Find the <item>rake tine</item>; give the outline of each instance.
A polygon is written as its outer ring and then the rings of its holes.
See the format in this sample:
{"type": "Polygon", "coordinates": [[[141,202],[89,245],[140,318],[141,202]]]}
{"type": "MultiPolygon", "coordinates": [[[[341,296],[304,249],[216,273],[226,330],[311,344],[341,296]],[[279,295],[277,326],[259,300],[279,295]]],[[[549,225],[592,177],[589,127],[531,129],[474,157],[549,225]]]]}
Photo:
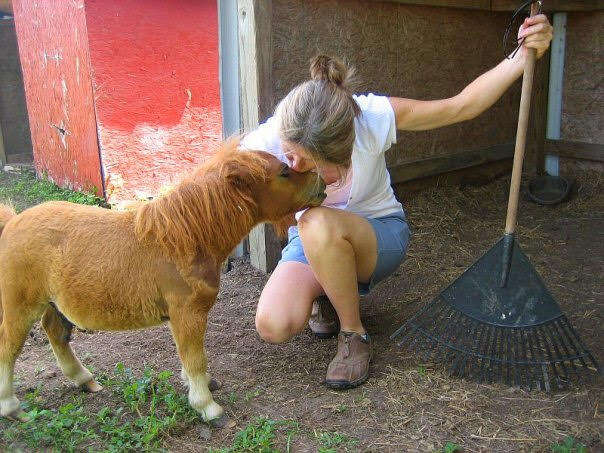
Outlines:
{"type": "Polygon", "coordinates": [[[506,341],[507,349],[505,354],[507,358],[506,367],[506,382],[508,386],[512,386],[512,367],[514,364],[514,360],[512,356],[512,348],[510,338],[512,329],[507,328],[505,332],[506,341]]]}
{"type": "MultiPolygon", "coordinates": [[[[413,345],[416,342],[418,337],[423,335],[419,329],[421,328],[421,324],[424,319],[419,317],[420,321],[416,323],[417,316],[414,316],[403,325],[403,328],[407,326],[407,332],[405,332],[402,338],[397,342],[397,346],[403,348],[408,341],[412,340],[413,345]]],[[[434,313],[434,303],[430,303],[427,307],[424,308],[423,313],[434,313]]],[[[399,329],[390,337],[393,338],[400,333],[401,329],[399,329]]]]}
{"type": "Polygon", "coordinates": [[[542,341],[544,345],[548,360],[547,361],[551,366],[557,387],[560,388],[560,383],[559,385],[561,379],[558,373],[556,366],[556,360],[552,355],[550,347],[548,343],[548,338],[544,331],[541,325],[537,330],[542,341]]]}
{"type": "MultiPolygon", "coordinates": [[[[602,375],[602,371],[599,365],[587,347],[583,343],[580,337],[574,329],[564,314],[562,317],[563,322],[567,325],[568,329],[573,335],[577,342],[584,352],[583,356],[586,354],[592,363],[596,371],[600,375],[602,375]]],[[[586,365],[586,369],[588,368],[586,365]]]]}
{"type": "Polygon", "coordinates": [[[519,344],[517,340],[518,334],[518,329],[512,329],[511,333],[512,335],[513,356],[514,366],[514,378],[515,386],[521,387],[519,375],[519,366],[520,368],[519,359],[519,344]]]}
{"type": "MultiPolygon", "coordinates": [[[[449,312],[448,316],[443,316],[445,321],[440,330],[438,337],[434,338],[439,338],[444,341],[444,336],[446,332],[453,319],[457,317],[457,312],[449,312]]],[[[434,340],[433,340],[435,344],[432,349],[428,361],[432,362],[433,361],[437,361],[438,351],[442,349],[444,343],[434,340]]]]}
{"type": "MultiPolygon", "coordinates": [[[[588,369],[587,365],[583,358],[583,353],[579,352],[574,341],[572,336],[569,335],[568,328],[569,324],[564,315],[560,319],[562,328],[562,332],[563,332],[571,348],[577,357],[576,357],[584,368],[584,369],[579,371],[584,371],[588,369]]],[[[580,344],[578,348],[581,348],[580,344]]]]}
{"type": "Polygon", "coordinates": [[[495,355],[497,350],[498,338],[500,332],[498,327],[494,327],[491,347],[490,348],[487,355],[488,359],[487,365],[485,368],[485,372],[486,382],[491,383],[493,376],[493,370],[497,364],[495,355]]]}
{"type": "Polygon", "coordinates": [[[539,354],[539,365],[541,369],[541,375],[543,376],[543,380],[545,387],[545,391],[549,393],[551,390],[549,375],[547,371],[547,366],[545,362],[545,359],[543,351],[544,349],[542,344],[541,346],[541,340],[539,335],[538,328],[535,328],[535,340],[539,354]]]}
{"type": "MultiPolygon", "coordinates": [[[[464,374],[462,372],[471,354],[473,353],[477,343],[477,338],[476,331],[479,326],[477,322],[473,321],[471,324],[471,330],[468,336],[468,338],[474,337],[474,341],[472,346],[472,350],[469,353],[467,352],[459,357],[457,361],[453,364],[452,373],[458,373],[457,376],[461,376],[464,374]]],[[[479,335],[482,332],[478,332],[479,335]]]]}
{"type": "Polygon", "coordinates": [[[478,373],[480,370],[478,360],[480,357],[480,352],[481,346],[484,342],[484,337],[487,336],[490,330],[481,325],[478,329],[478,334],[475,342],[473,348],[471,360],[469,355],[466,359],[467,364],[468,362],[468,376],[472,375],[472,370],[474,370],[478,373]]]}
{"type": "Polygon", "coordinates": [[[581,378],[576,368],[574,361],[566,343],[564,334],[563,334],[559,318],[553,324],[552,328],[555,330],[559,339],[563,349],[570,363],[570,368],[574,376],[576,377],[577,381],[581,381],[581,378]]]}
{"type": "Polygon", "coordinates": [[[416,319],[430,308],[435,304],[435,301],[432,301],[424,307],[424,308],[414,315],[409,319],[390,336],[390,340],[393,340],[404,331],[408,324],[415,320],[416,319]]]}
{"type": "MultiPolygon", "coordinates": [[[[414,329],[412,333],[414,334],[412,341],[409,346],[409,349],[415,350],[415,345],[418,341],[423,341],[426,336],[426,343],[429,337],[423,332],[428,329],[427,325],[434,326],[438,329],[439,324],[438,319],[441,315],[441,309],[439,309],[438,304],[434,303],[430,306],[430,310],[425,312],[429,315],[420,320],[417,324],[413,324],[414,329]]],[[[401,346],[408,340],[402,340],[397,344],[401,346]]],[[[422,356],[425,360],[425,351],[422,356]]]]}
{"type": "Polygon", "coordinates": [[[549,331],[549,337],[556,356],[560,358],[559,365],[562,370],[567,387],[569,382],[570,381],[566,367],[565,361],[565,357],[561,353],[558,347],[558,342],[556,338],[556,334],[554,330],[552,325],[548,323],[546,327],[549,331]]]}
{"type": "Polygon", "coordinates": [[[443,344],[445,347],[441,349],[441,353],[439,356],[439,361],[447,360],[450,356],[451,352],[451,341],[456,337],[460,327],[463,323],[464,318],[461,313],[457,312],[455,315],[455,320],[445,334],[447,335],[445,340],[443,338],[443,344]]]}
{"type": "Polygon", "coordinates": [[[531,376],[529,372],[529,367],[527,364],[529,359],[526,346],[524,331],[523,329],[519,329],[517,333],[520,337],[519,344],[521,345],[523,357],[523,361],[526,362],[523,366],[523,372],[521,372],[521,381],[523,377],[526,381],[528,392],[531,388],[531,376]]]}
{"type": "MultiPolygon", "coordinates": [[[[447,342],[447,348],[445,351],[445,362],[450,363],[457,356],[458,350],[462,349],[459,344],[460,335],[466,330],[466,324],[469,318],[462,316],[459,321],[454,324],[452,329],[451,334],[447,342]]],[[[461,337],[463,341],[463,334],[461,337]]],[[[449,367],[449,372],[451,370],[449,367]]]]}
{"type": "Polygon", "coordinates": [[[442,309],[445,308],[442,303],[438,303],[440,304],[435,304],[435,309],[431,313],[430,317],[425,317],[424,322],[425,325],[421,327],[426,331],[431,333],[429,335],[424,335],[425,344],[427,346],[422,353],[422,358],[426,363],[428,359],[428,349],[434,348],[437,342],[432,338],[439,338],[439,329],[442,325],[440,321],[447,313],[442,309]]]}
{"type": "Polygon", "coordinates": [[[531,360],[528,364],[528,369],[530,376],[531,381],[536,377],[536,385],[537,389],[541,390],[541,374],[537,374],[535,377],[535,372],[536,368],[539,364],[533,343],[532,333],[534,329],[529,330],[531,331],[525,332],[529,345],[529,349],[531,353],[531,360]]]}
{"type": "Polygon", "coordinates": [[[504,343],[505,329],[499,328],[500,333],[499,337],[498,346],[498,355],[497,359],[499,360],[498,366],[499,370],[499,376],[495,370],[496,378],[497,382],[503,382],[504,368],[504,343]]]}
{"type": "Polygon", "coordinates": [[[483,359],[483,366],[481,367],[481,371],[480,384],[488,377],[488,370],[491,364],[492,351],[494,350],[496,342],[497,332],[497,328],[493,326],[489,330],[489,337],[490,343],[487,343],[487,345],[483,359]]]}
{"type": "MultiPolygon", "coordinates": [[[[466,348],[459,347],[460,351],[464,351],[457,354],[457,359],[452,363],[450,371],[452,376],[458,375],[457,376],[461,377],[461,372],[460,374],[461,369],[459,367],[463,358],[466,357],[466,361],[469,354],[466,348]]],[[[464,336],[464,338],[472,338],[476,329],[476,323],[470,320],[470,331],[467,336],[464,336]]]]}

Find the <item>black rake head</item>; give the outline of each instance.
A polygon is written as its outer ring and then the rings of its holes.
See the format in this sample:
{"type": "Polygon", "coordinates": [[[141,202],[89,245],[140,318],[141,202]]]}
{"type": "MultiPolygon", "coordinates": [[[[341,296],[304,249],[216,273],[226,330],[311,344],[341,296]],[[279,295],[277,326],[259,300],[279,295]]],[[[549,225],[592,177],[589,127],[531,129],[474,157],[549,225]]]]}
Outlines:
{"type": "Polygon", "coordinates": [[[582,381],[588,374],[601,374],[601,368],[546,288],[541,279],[517,244],[513,245],[508,281],[504,288],[500,284],[501,257],[504,245],[502,239],[428,305],[409,320],[391,336],[398,344],[420,352],[426,362],[445,362],[450,364],[450,371],[453,376],[469,378],[483,382],[503,382],[509,385],[545,391],[570,388],[572,381],[582,381]]]}

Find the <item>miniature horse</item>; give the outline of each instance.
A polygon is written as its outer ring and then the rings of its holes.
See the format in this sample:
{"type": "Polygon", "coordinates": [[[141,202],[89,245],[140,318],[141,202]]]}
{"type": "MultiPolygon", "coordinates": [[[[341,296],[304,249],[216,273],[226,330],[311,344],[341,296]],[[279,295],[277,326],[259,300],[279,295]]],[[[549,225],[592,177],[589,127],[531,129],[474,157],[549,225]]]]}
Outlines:
{"type": "Polygon", "coordinates": [[[15,361],[34,322],[41,318],[58,364],[65,375],[85,390],[95,392],[103,389],[73,353],[69,343],[72,326],[94,330],[131,330],[169,323],[189,386],[189,403],[203,418],[216,426],[223,426],[228,420],[210,393],[204,342],[208,313],[218,294],[221,265],[238,242],[259,222],[279,220],[302,208],[320,205],[325,197],[323,181],[314,173],[297,174],[270,154],[257,151],[238,151],[236,142],[230,142],[167,195],[130,210],[121,212],[63,202],[47,202],[31,208],[18,215],[5,206],[0,205],[0,403],[0,416],[23,419],[24,414],[14,393],[13,376],[15,361]]]}

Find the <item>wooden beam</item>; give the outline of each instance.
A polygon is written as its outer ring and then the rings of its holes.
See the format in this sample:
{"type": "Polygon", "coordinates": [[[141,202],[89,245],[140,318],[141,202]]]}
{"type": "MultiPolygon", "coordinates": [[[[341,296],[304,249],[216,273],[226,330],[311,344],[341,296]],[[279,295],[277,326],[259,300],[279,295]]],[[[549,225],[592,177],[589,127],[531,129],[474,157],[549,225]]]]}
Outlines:
{"type": "MultiPolygon", "coordinates": [[[[585,11],[592,11],[604,9],[604,5],[602,0],[545,0],[543,3],[543,10],[547,12],[562,12],[585,11]]],[[[513,11],[518,8],[520,2],[517,0],[491,0],[491,11],[513,11]]]]}
{"type": "MultiPolygon", "coordinates": [[[[409,5],[437,7],[446,7],[466,9],[486,10],[490,10],[490,0],[385,0],[390,2],[409,5]]],[[[384,1],[382,0],[373,0],[376,1],[384,1]]]]}
{"type": "MultiPolygon", "coordinates": [[[[242,126],[245,133],[254,129],[269,116],[273,108],[271,86],[272,54],[271,24],[272,10],[272,0],[238,0],[239,65],[240,79],[240,99],[242,126]]],[[[281,251],[281,245],[271,226],[267,224],[261,224],[254,228],[249,236],[249,249],[251,265],[264,272],[271,272],[277,264],[281,251]]]]}
{"type": "Polygon", "coordinates": [[[604,144],[596,144],[565,140],[552,140],[548,139],[545,144],[547,153],[555,155],[560,157],[595,161],[600,162],[604,162],[604,144]]]}
{"type": "Polygon", "coordinates": [[[512,158],[514,151],[514,144],[503,144],[501,145],[495,145],[485,149],[468,151],[436,157],[413,161],[393,166],[389,168],[392,183],[396,184],[450,172],[480,165],[512,158]]]}
{"type": "MultiPolygon", "coordinates": [[[[520,0],[372,0],[381,2],[386,1],[408,5],[436,7],[445,7],[480,10],[495,11],[503,11],[507,12],[516,10],[520,4],[520,0]]],[[[592,11],[604,9],[603,0],[545,0],[543,8],[546,12],[561,11],[570,12],[575,11],[592,11]]]]}

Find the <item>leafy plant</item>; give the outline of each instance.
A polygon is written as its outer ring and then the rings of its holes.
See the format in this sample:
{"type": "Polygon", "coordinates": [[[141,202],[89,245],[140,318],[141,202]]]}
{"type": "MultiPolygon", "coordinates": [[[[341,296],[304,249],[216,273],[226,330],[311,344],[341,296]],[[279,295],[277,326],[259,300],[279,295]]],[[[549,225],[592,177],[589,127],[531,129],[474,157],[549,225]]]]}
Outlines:
{"type": "Polygon", "coordinates": [[[147,367],[139,378],[122,364],[118,363],[112,376],[106,376],[99,380],[123,402],[119,408],[102,407],[96,414],[88,415],[84,412],[82,397],[76,398],[71,402],[62,406],[56,411],[43,408],[43,403],[38,389],[28,393],[24,405],[30,421],[19,424],[11,424],[2,432],[2,438],[9,443],[20,443],[37,450],[44,447],[59,451],[70,452],[85,449],[96,451],[100,443],[104,451],[111,452],[124,451],[146,451],[159,449],[162,437],[166,434],[199,420],[196,412],[189,406],[186,396],[174,390],[169,381],[173,373],[169,371],[155,372],[147,367]]]}
{"type": "Polygon", "coordinates": [[[346,435],[339,432],[324,432],[316,433],[315,431],[315,436],[319,443],[318,453],[336,453],[336,447],[348,449],[349,447],[353,447],[358,444],[358,440],[351,438],[346,435]]]}
{"type": "Polygon", "coordinates": [[[587,447],[583,444],[575,440],[572,436],[567,436],[561,444],[557,443],[556,444],[552,444],[551,449],[552,453],[587,453],[587,447]]]}
{"type": "Polygon", "coordinates": [[[261,417],[256,419],[236,435],[232,447],[215,450],[211,450],[212,453],[241,453],[245,452],[266,453],[277,453],[280,451],[275,446],[277,434],[284,434],[286,437],[286,451],[289,452],[291,441],[299,430],[298,424],[294,421],[290,420],[285,420],[277,421],[261,417]]]}

